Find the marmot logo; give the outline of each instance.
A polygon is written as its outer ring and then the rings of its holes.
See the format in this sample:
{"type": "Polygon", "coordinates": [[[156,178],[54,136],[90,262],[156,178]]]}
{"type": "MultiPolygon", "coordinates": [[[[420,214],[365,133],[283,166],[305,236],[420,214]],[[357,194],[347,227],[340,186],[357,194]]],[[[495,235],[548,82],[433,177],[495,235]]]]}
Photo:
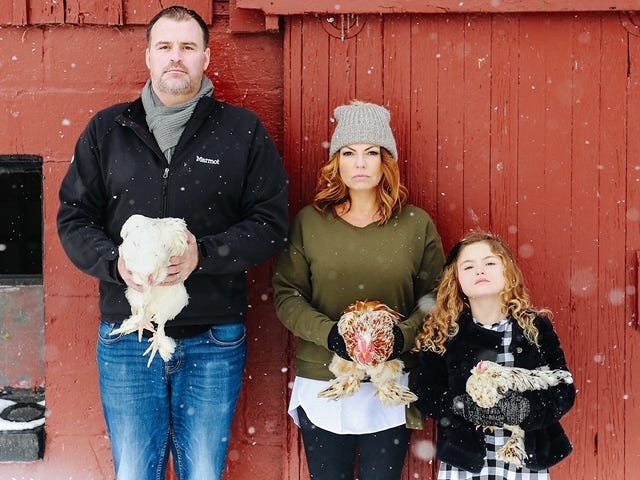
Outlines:
{"type": "Polygon", "coordinates": [[[199,156],[196,156],[196,162],[204,163],[209,164],[216,165],[220,165],[220,160],[218,159],[211,159],[199,156]]]}

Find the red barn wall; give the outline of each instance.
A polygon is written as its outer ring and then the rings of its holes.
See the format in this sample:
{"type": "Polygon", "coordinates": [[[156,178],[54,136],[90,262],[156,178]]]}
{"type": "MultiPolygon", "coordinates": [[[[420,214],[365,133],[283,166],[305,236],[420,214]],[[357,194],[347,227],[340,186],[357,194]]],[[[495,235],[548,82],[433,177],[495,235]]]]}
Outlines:
{"type": "MultiPolygon", "coordinates": [[[[146,22],[166,3],[158,1],[83,1],[13,0],[0,11],[0,154],[31,154],[43,157],[44,195],[45,291],[47,440],[43,462],[0,464],[0,479],[56,480],[60,479],[107,480],[114,479],[110,450],[98,393],[95,350],[99,318],[97,282],[76,270],[63,252],[56,233],[57,192],[72,155],[75,141],[91,116],[108,105],[136,98],[148,77],[144,61],[146,22]]],[[[284,371],[284,332],[272,311],[269,263],[251,273],[248,367],[229,453],[229,479],[255,478],[280,480],[286,380],[284,371]]],[[[231,33],[229,2],[193,1],[181,2],[197,10],[212,23],[210,74],[217,98],[256,110],[282,150],[283,63],[281,34],[264,33],[264,18],[261,33],[231,33]]],[[[253,20],[260,27],[260,15],[253,20]]]]}
{"type": "MultiPolygon", "coordinates": [[[[354,0],[349,3],[360,17],[322,16],[341,4],[332,0],[236,0],[239,6],[264,10],[236,10],[234,1],[184,0],[212,22],[212,63],[209,70],[219,98],[254,109],[263,119],[284,155],[292,182],[292,212],[311,199],[318,168],[325,159],[332,107],[355,97],[388,104],[398,140],[403,174],[414,202],[434,215],[447,248],[467,229],[480,226],[503,234],[517,251],[537,305],[551,307],[579,389],[578,404],[564,422],[575,445],[574,454],[553,472],[556,479],[633,479],[640,466],[640,447],[636,433],[640,422],[637,257],[640,246],[640,109],[640,15],[608,10],[637,8],[636,0],[606,1],[488,2],[484,1],[354,0]]],[[[45,278],[47,441],[44,461],[25,464],[0,464],[0,478],[113,480],[110,450],[98,396],[95,348],[98,319],[96,282],[76,270],[65,257],[55,231],[58,185],[68,166],[75,141],[91,115],[109,104],[136,98],[148,76],[144,64],[144,25],[163,4],[160,0],[14,0],[0,11],[0,143],[0,154],[37,154],[44,158],[45,278]]],[[[229,454],[228,480],[307,478],[298,432],[285,415],[295,345],[274,317],[270,284],[272,261],[251,273],[248,367],[229,454]]],[[[437,464],[413,452],[404,479],[432,479],[437,464]]],[[[415,440],[430,440],[434,429],[428,429],[415,440]]]]}

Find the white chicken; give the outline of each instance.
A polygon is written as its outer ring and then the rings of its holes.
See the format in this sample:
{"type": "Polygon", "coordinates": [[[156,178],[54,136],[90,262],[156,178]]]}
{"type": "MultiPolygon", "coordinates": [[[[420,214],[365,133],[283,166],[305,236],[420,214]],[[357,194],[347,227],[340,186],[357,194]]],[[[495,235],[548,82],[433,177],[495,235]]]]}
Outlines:
{"type": "Polygon", "coordinates": [[[368,376],[376,387],[380,402],[385,406],[407,404],[417,400],[417,396],[400,383],[404,365],[401,359],[387,360],[393,351],[394,340],[393,327],[401,321],[401,315],[381,302],[375,301],[357,301],[345,309],[338,322],[338,332],[344,338],[348,353],[354,361],[348,361],[335,354],[329,366],[330,371],[335,375],[329,386],[317,395],[335,400],[352,395],[359,389],[362,381],[368,376]]]}
{"type": "MultiPolygon", "coordinates": [[[[491,361],[481,361],[471,369],[471,375],[466,382],[466,391],[477,405],[483,408],[491,408],[510,391],[520,392],[538,390],[544,390],[564,382],[568,384],[574,383],[570,371],[558,369],[552,370],[547,367],[532,370],[518,367],[510,367],[501,365],[491,361]]],[[[526,455],[524,443],[525,432],[518,425],[496,425],[483,427],[491,430],[495,427],[501,427],[513,432],[510,438],[497,452],[497,457],[520,468],[526,455]]]]}
{"type": "Polygon", "coordinates": [[[160,285],[166,278],[170,257],[182,255],[187,247],[187,233],[185,221],[179,218],[150,218],[142,215],[134,214],[123,224],[121,231],[122,243],[119,248],[119,254],[136,282],[144,286],[141,292],[129,287],[125,294],[130,305],[132,315],[121,324],[111,335],[127,334],[137,331],[140,342],[145,329],[153,333],[149,340],[150,345],[142,355],[150,354],[147,366],[150,366],[157,352],[167,362],[175,351],[175,341],[165,334],[165,323],[174,318],[188,303],[188,294],[183,283],[167,286],[160,285]]]}

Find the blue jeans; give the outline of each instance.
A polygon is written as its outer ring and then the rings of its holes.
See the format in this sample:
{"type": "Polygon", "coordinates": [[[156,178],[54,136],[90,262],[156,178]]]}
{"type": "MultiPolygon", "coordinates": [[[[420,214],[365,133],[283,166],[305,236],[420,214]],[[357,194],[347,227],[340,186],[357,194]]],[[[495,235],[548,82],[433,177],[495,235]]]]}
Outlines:
{"type": "Polygon", "coordinates": [[[97,351],[102,403],[111,441],[117,480],[164,480],[170,451],[173,455],[176,474],[180,480],[221,480],[225,466],[232,422],[241,388],[247,350],[245,325],[240,323],[215,326],[201,335],[185,339],[176,339],[177,347],[172,357],[166,364],[158,354],[147,368],[148,355],[142,356],[148,345],[145,337],[140,343],[136,334],[110,336],[117,324],[101,322],[97,351]]]}

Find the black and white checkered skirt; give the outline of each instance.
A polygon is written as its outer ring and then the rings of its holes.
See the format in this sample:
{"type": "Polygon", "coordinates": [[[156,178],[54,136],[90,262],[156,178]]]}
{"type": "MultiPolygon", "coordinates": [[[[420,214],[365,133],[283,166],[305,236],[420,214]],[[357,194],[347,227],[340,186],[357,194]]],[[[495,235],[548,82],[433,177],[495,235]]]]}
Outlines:
{"type": "Polygon", "coordinates": [[[518,468],[512,464],[507,463],[497,458],[497,451],[509,438],[510,432],[506,430],[496,428],[492,434],[486,434],[485,437],[487,452],[483,469],[478,473],[471,473],[457,468],[445,463],[441,463],[438,480],[550,480],[550,476],[548,470],[538,471],[533,471],[524,467],[518,468]]]}

